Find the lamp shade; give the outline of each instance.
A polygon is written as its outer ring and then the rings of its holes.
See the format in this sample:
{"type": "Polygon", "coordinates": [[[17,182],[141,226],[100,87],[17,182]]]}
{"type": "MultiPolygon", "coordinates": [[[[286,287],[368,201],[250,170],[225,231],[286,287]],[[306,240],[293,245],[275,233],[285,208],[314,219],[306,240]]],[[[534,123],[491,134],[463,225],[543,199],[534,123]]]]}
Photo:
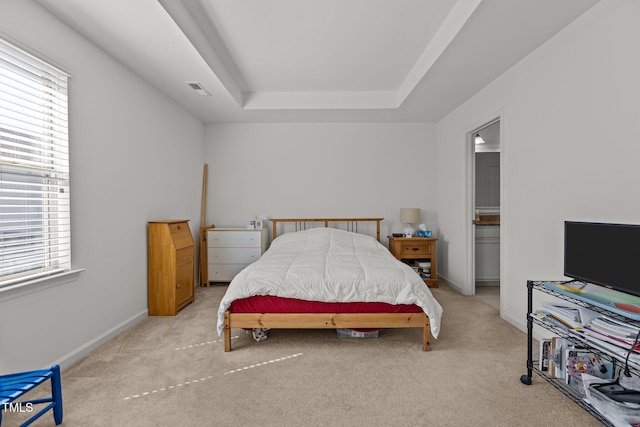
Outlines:
{"type": "Polygon", "coordinates": [[[420,219],[420,208],[400,208],[400,220],[402,223],[413,224],[419,223],[420,219]]]}

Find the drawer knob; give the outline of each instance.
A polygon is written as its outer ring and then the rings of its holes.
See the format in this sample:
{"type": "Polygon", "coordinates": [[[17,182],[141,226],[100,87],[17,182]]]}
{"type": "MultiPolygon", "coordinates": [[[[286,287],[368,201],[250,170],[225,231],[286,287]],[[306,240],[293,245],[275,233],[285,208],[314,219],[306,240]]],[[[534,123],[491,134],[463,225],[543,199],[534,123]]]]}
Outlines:
{"type": "Polygon", "coordinates": [[[176,288],[180,288],[181,286],[181,284],[179,283],[177,283],[176,288]]]}
{"type": "Polygon", "coordinates": [[[419,251],[421,249],[417,247],[413,247],[415,248],[411,248],[411,250],[415,251],[419,251]]]}

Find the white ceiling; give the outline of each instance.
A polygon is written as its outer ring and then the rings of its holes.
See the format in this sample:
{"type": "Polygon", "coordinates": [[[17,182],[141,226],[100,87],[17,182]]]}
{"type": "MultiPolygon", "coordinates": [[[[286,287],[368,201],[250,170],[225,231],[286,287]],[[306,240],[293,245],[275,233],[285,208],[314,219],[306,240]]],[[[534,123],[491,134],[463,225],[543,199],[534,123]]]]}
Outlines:
{"type": "Polygon", "coordinates": [[[480,135],[485,142],[484,144],[475,145],[475,152],[500,152],[500,123],[501,122],[497,121],[475,132],[480,135]]]}
{"type": "Polygon", "coordinates": [[[598,0],[112,0],[35,0],[40,4],[205,122],[245,122],[348,121],[433,122],[439,120],[594,5],[598,0]],[[199,82],[212,96],[198,96],[186,82],[199,82]]]}

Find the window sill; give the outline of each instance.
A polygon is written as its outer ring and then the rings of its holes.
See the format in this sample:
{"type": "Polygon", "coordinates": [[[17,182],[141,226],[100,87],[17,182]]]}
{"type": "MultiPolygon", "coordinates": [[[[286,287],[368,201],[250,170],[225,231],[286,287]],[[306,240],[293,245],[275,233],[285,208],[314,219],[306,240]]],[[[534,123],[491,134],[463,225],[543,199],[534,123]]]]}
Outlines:
{"type": "Polygon", "coordinates": [[[66,284],[76,280],[81,272],[85,271],[85,269],[76,269],[49,276],[39,278],[13,285],[2,287],[0,287],[0,303],[16,298],[66,284]]]}

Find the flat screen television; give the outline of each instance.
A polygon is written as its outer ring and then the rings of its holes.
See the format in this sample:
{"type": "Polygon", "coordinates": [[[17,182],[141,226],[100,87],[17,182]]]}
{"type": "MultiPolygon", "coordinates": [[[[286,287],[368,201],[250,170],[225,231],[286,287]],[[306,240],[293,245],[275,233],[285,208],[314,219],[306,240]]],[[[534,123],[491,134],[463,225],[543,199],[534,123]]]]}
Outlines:
{"type": "Polygon", "coordinates": [[[640,225],[635,225],[583,222],[565,221],[564,234],[564,275],[577,280],[603,286],[638,296],[640,296],[640,225]]]}

